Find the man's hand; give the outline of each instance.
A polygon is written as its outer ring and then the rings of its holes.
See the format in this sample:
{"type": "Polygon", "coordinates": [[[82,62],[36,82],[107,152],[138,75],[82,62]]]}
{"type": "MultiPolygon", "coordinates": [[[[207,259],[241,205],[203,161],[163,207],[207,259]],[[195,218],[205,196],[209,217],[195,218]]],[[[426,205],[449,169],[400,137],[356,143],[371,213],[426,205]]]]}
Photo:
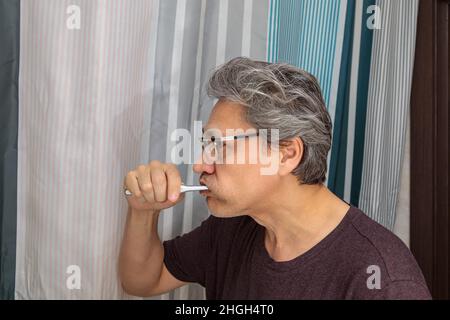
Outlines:
{"type": "Polygon", "coordinates": [[[132,196],[126,196],[130,207],[136,211],[159,211],[174,206],[184,198],[184,194],[180,194],[181,178],[180,174],[177,168],[174,164],[164,163],[157,161],[152,161],[147,165],[139,165],[136,169],[131,171],[126,175],[124,187],[132,192],[132,196]]]}
{"type": "Polygon", "coordinates": [[[119,261],[119,273],[122,285],[126,292],[139,296],[152,296],[165,293],[186,284],[172,276],[164,264],[164,249],[159,237],[157,229],[158,225],[159,211],[174,206],[183,199],[184,194],[180,194],[181,178],[175,165],[153,161],[146,165],[141,165],[126,175],[124,187],[133,193],[127,199],[129,206],[126,226],[122,243],[119,261]]]}

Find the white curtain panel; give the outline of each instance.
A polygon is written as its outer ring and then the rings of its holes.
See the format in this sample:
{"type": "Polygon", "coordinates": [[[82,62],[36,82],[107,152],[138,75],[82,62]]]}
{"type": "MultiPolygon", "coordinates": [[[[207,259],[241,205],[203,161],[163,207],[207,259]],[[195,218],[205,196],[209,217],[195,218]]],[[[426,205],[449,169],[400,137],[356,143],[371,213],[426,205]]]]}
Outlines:
{"type": "MultiPolygon", "coordinates": [[[[174,143],[170,141],[170,133],[177,128],[192,130],[194,120],[206,121],[214,102],[206,96],[205,85],[212,68],[234,57],[243,55],[261,59],[266,57],[268,1],[264,0],[127,0],[21,0],[19,100],[19,142],[16,283],[16,299],[115,299],[132,298],[123,293],[117,274],[117,262],[127,209],[122,189],[124,175],[140,164],[153,160],[170,161],[170,151],[174,143]]],[[[203,200],[198,195],[188,194],[185,201],[161,215],[159,229],[162,240],[170,239],[195,227],[209,214],[203,200]]],[[[189,285],[157,299],[204,298],[204,290],[196,285],[189,285]]],[[[185,184],[197,181],[189,165],[179,165],[185,184]]]]}

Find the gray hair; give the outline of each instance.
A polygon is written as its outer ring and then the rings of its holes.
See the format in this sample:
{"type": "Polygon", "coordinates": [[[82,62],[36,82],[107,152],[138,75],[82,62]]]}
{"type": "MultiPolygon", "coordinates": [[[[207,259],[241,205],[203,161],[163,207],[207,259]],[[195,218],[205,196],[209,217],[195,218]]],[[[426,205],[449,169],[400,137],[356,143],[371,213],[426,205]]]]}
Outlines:
{"type": "Polygon", "coordinates": [[[279,129],[280,145],[286,144],[295,137],[299,137],[303,141],[304,151],[302,159],[297,167],[292,172],[297,178],[300,184],[319,184],[324,183],[327,170],[327,156],[331,147],[332,133],[332,123],[323,98],[320,87],[316,78],[307,72],[285,63],[269,63],[240,57],[232,60],[216,69],[210,78],[208,86],[208,96],[223,99],[238,103],[246,108],[246,120],[257,129],[279,129]]]}

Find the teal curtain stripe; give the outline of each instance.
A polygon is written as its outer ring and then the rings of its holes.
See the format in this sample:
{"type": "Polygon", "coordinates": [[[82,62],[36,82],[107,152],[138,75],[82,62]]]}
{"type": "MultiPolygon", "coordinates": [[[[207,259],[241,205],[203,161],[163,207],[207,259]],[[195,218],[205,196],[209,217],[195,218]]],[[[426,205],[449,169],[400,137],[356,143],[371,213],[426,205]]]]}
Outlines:
{"type": "Polygon", "coordinates": [[[355,13],[355,1],[348,1],[343,44],[341,64],[341,69],[339,79],[338,93],[336,105],[336,112],[334,122],[333,140],[332,144],[330,164],[328,179],[328,188],[341,198],[344,198],[344,192],[346,168],[345,169],[346,161],[347,129],[348,123],[348,112],[350,89],[351,65],[352,57],[353,37],[355,13]]]}
{"type": "MultiPolygon", "coordinates": [[[[330,40],[332,36],[337,37],[339,18],[342,13],[340,11],[341,7],[340,3],[334,7],[334,11],[332,15],[333,19],[332,24],[331,23],[332,27],[327,33],[330,40]]],[[[333,84],[332,81],[333,76],[334,64],[338,62],[333,59],[333,65],[331,70],[332,70],[327,76],[325,80],[326,83],[330,83],[329,91],[327,92],[326,101],[330,102],[331,96],[331,88],[333,84]]],[[[329,47],[327,51],[327,55],[334,56],[336,52],[337,41],[333,41],[329,40],[327,42],[329,47]]]]}
{"type": "Polygon", "coordinates": [[[17,203],[17,171],[18,149],[18,87],[19,65],[20,17],[20,0],[0,0],[0,42],[2,46],[0,53],[0,169],[0,245],[1,252],[0,257],[0,300],[14,299],[15,283],[16,247],[17,203]]]}
{"type": "Polygon", "coordinates": [[[276,62],[278,59],[279,35],[279,18],[280,0],[271,0],[270,3],[268,18],[269,16],[268,26],[269,24],[268,36],[267,61],[272,62],[276,62]]]}
{"type": "Polygon", "coordinates": [[[356,115],[355,131],[354,152],[351,188],[351,196],[350,201],[352,205],[359,206],[359,199],[361,187],[364,150],[365,132],[369,84],[372,54],[373,36],[373,30],[367,28],[365,21],[367,21],[369,17],[367,11],[368,7],[375,4],[375,0],[364,0],[363,10],[363,19],[361,41],[360,61],[358,81],[356,115]]]}
{"type": "Polygon", "coordinates": [[[274,46],[273,47],[274,37],[274,30],[275,30],[273,21],[275,13],[274,12],[274,7],[277,0],[271,0],[270,2],[268,18],[268,26],[269,26],[268,31],[268,35],[267,56],[267,61],[272,62],[273,60],[274,54],[273,50],[274,46]]]}
{"type": "Polygon", "coordinates": [[[276,40],[275,54],[276,54],[273,61],[277,61],[279,53],[279,34],[280,20],[279,16],[280,8],[280,0],[277,0],[276,7],[276,23],[277,29],[275,34],[276,40]]]}

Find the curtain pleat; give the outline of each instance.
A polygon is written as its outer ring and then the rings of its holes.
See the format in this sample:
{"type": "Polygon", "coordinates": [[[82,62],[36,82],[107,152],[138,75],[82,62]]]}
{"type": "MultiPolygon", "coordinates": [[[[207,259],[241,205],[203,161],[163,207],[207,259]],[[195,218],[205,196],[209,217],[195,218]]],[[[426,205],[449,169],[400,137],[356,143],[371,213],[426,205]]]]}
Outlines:
{"type": "Polygon", "coordinates": [[[17,163],[18,149],[17,145],[18,133],[18,87],[19,65],[19,43],[20,21],[20,0],[0,0],[0,42],[2,46],[0,53],[0,169],[0,299],[14,299],[16,259],[16,233],[17,211],[17,163]]]}

